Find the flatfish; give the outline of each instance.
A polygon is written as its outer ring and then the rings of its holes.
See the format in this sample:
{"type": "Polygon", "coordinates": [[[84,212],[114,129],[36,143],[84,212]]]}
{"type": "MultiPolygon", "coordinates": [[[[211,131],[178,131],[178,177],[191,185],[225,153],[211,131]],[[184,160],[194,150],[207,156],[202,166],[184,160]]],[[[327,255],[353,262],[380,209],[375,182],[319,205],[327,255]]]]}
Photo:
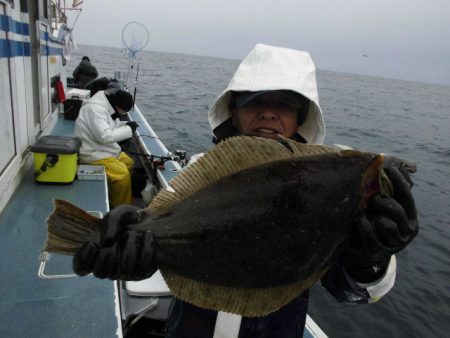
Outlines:
{"type": "MultiPolygon", "coordinates": [[[[322,145],[307,145],[285,139],[280,141],[244,136],[229,139],[220,143],[170,181],[170,188],[161,190],[143,214],[141,221],[129,227],[139,231],[151,231],[155,238],[155,266],[160,270],[173,294],[179,298],[205,308],[230,312],[248,316],[261,316],[277,310],[309,288],[323,276],[347,245],[355,219],[373,194],[392,195],[392,186],[382,168],[387,165],[399,165],[402,160],[392,157],[387,160],[383,154],[350,150],[344,150],[322,145]]],[[[85,241],[98,239],[101,220],[64,201],[55,201],[55,209],[48,219],[48,238],[43,251],[72,255],[85,241]]]]}

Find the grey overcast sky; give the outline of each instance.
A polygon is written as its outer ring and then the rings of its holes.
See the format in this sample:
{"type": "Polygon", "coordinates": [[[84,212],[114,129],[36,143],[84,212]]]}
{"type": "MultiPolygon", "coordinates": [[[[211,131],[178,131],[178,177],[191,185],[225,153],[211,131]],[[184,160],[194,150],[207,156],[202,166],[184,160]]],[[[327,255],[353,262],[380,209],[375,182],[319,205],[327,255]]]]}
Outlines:
{"type": "MultiPolygon", "coordinates": [[[[75,26],[74,35],[76,43],[118,47],[123,47],[121,36],[122,28],[130,21],[142,22],[150,32],[148,50],[241,59],[249,52],[257,42],[309,51],[319,69],[338,71],[450,85],[450,0],[264,0],[228,0],[224,1],[210,0],[84,0],[82,12],[75,26]]],[[[70,25],[76,13],[70,13],[70,25]]]]}

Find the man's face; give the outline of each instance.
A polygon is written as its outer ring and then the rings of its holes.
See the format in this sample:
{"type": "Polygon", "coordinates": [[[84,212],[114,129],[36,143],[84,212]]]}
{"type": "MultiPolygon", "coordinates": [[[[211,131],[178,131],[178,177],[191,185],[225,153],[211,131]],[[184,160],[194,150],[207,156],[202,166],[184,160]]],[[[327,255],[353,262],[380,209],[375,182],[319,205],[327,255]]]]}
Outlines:
{"type": "Polygon", "coordinates": [[[234,108],[232,111],[232,121],[234,126],[237,127],[241,134],[257,136],[267,138],[278,138],[280,135],[286,138],[292,138],[298,130],[298,108],[281,93],[275,92],[269,92],[261,95],[247,103],[240,108],[234,108]]]}
{"type": "Polygon", "coordinates": [[[117,106],[115,108],[117,112],[117,114],[118,112],[120,116],[121,114],[121,116],[126,115],[127,111],[126,111],[123,109],[117,106]]]}

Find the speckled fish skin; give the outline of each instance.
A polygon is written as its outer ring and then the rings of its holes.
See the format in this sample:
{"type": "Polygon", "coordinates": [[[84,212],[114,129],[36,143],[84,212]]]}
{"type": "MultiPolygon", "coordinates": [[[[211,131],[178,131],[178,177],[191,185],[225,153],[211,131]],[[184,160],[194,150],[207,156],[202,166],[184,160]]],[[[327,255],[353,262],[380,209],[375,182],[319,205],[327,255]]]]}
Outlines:
{"type": "MultiPolygon", "coordinates": [[[[170,189],[162,189],[146,209],[141,210],[142,220],[127,227],[154,233],[154,259],[147,268],[151,270],[159,269],[174,296],[202,308],[239,314],[252,317],[265,316],[287,304],[321,279],[345,248],[356,223],[355,219],[374,194],[390,197],[395,195],[394,186],[383,168],[394,167],[414,173],[415,166],[398,158],[352,150],[341,150],[331,146],[302,144],[285,138],[278,141],[242,136],[231,138],[220,143],[170,181],[170,189]]],[[[54,209],[47,219],[47,238],[43,251],[72,255],[87,241],[98,240],[105,222],[66,201],[54,200],[54,209]]]]}
{"type": "Polygon", "coordinates": [[[144,221],[134,227],[141,230],[150,229],[156,236],[156,265],[161,268],[169,269],[198,281],[232,287],[262,288],[288,284],[299,281],[328,268],[345,247],[362,197],[361,185],[362,177],[377,155],[370,153],[360,153],[356,156],[340,156],[337,152],[278,161],[241,171],[218,181],[191,196],[174,207],[168,215],[144,221]]]}

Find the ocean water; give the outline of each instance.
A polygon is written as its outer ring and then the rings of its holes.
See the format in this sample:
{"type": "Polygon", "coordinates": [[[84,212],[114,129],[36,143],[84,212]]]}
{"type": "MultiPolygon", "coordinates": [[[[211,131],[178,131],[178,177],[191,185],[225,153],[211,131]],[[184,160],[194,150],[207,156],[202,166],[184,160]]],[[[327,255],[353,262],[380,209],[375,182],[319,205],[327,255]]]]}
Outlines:
{"type": "MultiPolygon", "coordinates": [[[[413,176],[415,184],[413,190],[419,215],[420,231],[415,240],[397,256],[398,267],[396,283],[392,291],[376,304],[366,305],[354,305],[337,303],[319,284],[312,288],[309,313],[324,331],[331,337],[449,337],[450,333],[450,176],[450,87],[446,86],[357,75],[319,70],[317,75],[320,101],[327,127],[326,144],[340,143],[361,149],[393,154],[417,163],[418,171],[413,176]]],[[[211,145],[211,134],[206,112],[214,100],[224,89],[239,63],[235,60],[197,56],[145,51],[139,53],[134,68],[130,70],[127,53],[117,48],[79,46],[69,64],[69,70],[73,70],[83,55],[88,55],[99,71],[100,76],[112,76],[115,69],[127,73],[131,82],[136,84],[137,94],[136,100],[145,117],[169,150],[184,149],[191,155],[209,149],[211,145]],[[139,63],[139,75],[136,80],[137,63],[139,63]]]]}

